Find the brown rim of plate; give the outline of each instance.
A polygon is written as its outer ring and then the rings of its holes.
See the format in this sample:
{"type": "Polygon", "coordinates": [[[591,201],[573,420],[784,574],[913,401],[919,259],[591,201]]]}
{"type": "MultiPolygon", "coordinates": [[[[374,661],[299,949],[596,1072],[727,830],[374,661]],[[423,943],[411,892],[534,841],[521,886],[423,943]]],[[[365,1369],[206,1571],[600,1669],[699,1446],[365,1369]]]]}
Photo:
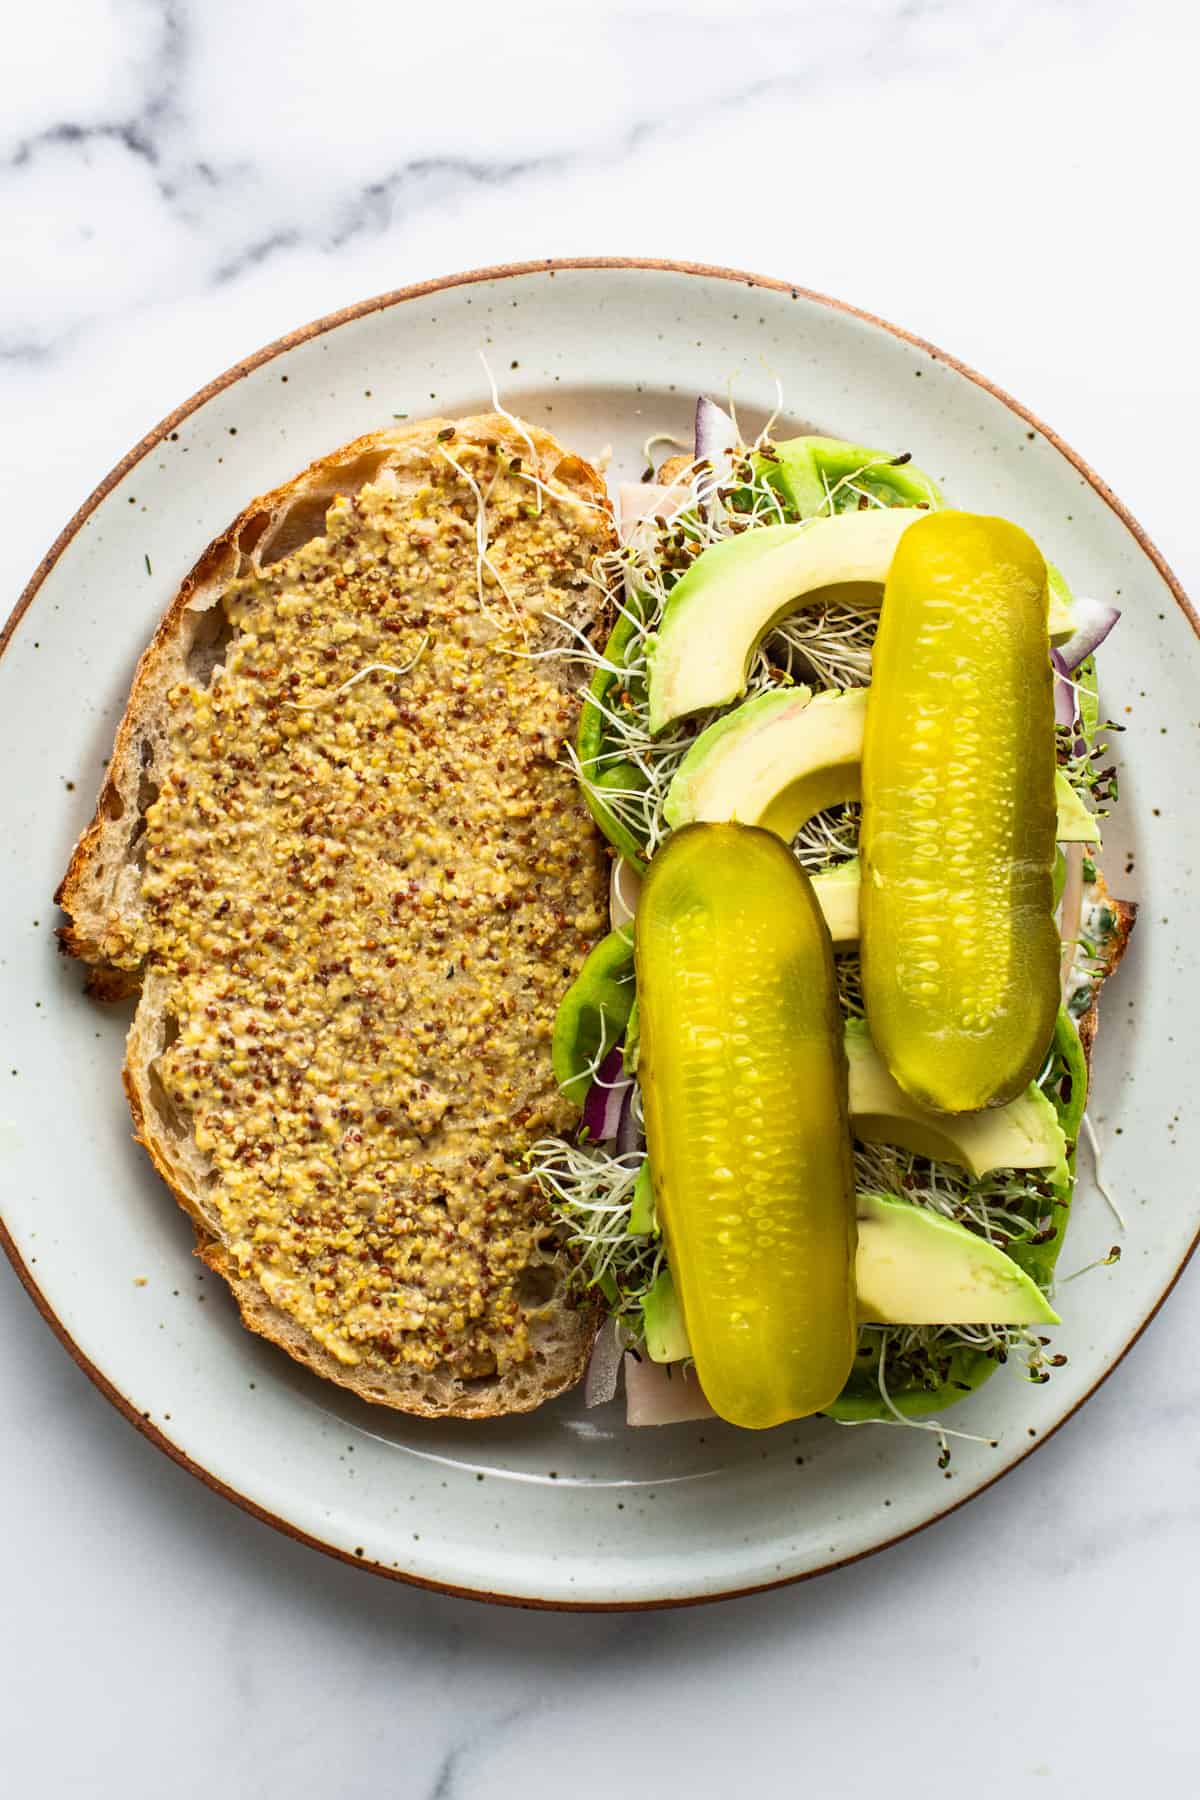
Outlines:
{"type": "MultiPolygon", "coordinates": [[[[1199,638],[1200,618],[1169,566],[1141,526],[1091,467],[1045,424],[1000,387],[919,336],[852,305],[778,279],[705,264],[646,258],[583,257],[508,264],[470,270],[393,290],[322,317],[283,336],[227,370],[162,420],[114,467],[72,517],[39,564],[0,634],[1,656],[50,571],[82,526],[124,476],[174,429],[208,401],[283,352],[362,316],[453,287],[568,270],[648,270],[720,280],[788,295],[855,317],[922,351],[991,394],[1059,451],[1119,518],[1161,576],[1199,638]]],[[[986,1491],[1051,1438],[1090,1399],[1144,1333],[1176,1285],[1200,1242],[1198,1231],[1161,1296],[1115,1358],[1061,1420],[1019,1452],[1013,1461],[972,1491],[915,1526],[867,1549],[794,1576],[717,1593],[643,1601],[552,1601],[465,1588],[385,1566],[322,1541],[256,1503],[195,1462],[129,1401],[82,1351],[43,1295],[0,1217],[0,1244],[39,1312],[83,1372],[126,1419],[179,1466],[250,1515],[290,1537],[358,1569],[448,1595],[535,1610],[598,1612],[654,1610],[703,1604],[769,1591],[849,1566],[924,1531],[986,1491]]]]}

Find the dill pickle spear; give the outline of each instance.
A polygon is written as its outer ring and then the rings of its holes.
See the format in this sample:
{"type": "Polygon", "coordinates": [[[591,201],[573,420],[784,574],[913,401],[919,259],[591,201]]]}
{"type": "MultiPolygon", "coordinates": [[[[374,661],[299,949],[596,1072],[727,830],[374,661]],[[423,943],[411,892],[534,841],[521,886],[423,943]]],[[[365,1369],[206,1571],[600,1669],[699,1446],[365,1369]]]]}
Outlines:
{"type": "Polygon", "coordinates": [[[838,1396],[852,1367],[855,1339],[854,1287],[855,1219],[844,1046],[829,936],[808,878],[778,838],[756,827],[704,822],[677,831],[651,862],[639,899],[636,954],[641,1031],[639,1069],[656,1208],[701,1385],[716,1413],[738,1426],[763,1428],[819,1411],[838,1396]]]}
{"type": "Polygon", "coordinates": [[[927,516],[905,531],[889,570],[873,660],[863,745],[860,926],[864,997],[873,1038],[899,1085],[923,1104],[952,1114],[1010,1102],[1035,1077],[1055,1026],[1060,946],[1052,914],[1056,846],[1055,749],[1046,565],[1033,541],[1015,525],[997,518],[947,511],[927,516]]]}

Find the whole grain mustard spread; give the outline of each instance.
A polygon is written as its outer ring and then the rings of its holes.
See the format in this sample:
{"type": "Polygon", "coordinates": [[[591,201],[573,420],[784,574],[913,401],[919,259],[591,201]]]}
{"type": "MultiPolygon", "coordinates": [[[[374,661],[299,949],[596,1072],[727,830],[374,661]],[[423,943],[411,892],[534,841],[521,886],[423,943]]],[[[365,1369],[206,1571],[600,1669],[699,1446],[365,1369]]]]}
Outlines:
{"type": "Polygon", "coordinates": [[[237,633],[209,688],[183,682],[169,696],[174,724],[169,770],[146,816],[143,889],[149,965],[166,974],[177,1031],[157,1069],[167,1095],[217,1174],[212,1195],[233,1266],[343,1363],[443,1365],[466,1377],[500,1373],[532,1354],[518,1280],[550,1230],[524,1173],[531,1139],[569,1124],[573,1111],[555,1087],[548,1048],[557,999],[604,928],[604,857],[560,747],[573,728],[573,704],[554,681],[564,664],[527,659],[544,641],[540,612],[560,612],[607,526],[599,513],[537,493],[493,448],[458,441],[446,447],[487,496],[487,561],[478,562],[477,496],[456,469],[438,457],[416,496],[381,481],[331,505],[324,536],[235,584],[224,601],[237,633]],[[373,662],[408,672],[363,671],[373,662]]]}

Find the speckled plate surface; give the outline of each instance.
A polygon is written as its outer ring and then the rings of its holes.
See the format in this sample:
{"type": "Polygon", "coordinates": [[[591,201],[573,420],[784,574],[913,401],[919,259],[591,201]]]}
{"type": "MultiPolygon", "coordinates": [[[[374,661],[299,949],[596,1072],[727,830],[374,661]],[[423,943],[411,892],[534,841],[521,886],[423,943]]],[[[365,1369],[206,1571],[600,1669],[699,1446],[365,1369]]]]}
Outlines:
{"type": "MultiPolygon", "coordinates": [[[[1196,901],[1190,876],[1200,821],[1195,740],[1196,619],[1161,560],[1099,480],[1019,406],[921,341],[800,289],[715,269],[598,261],[484,271],[389,295],[295,333],[214,382],[134,449],[66,528],[0,638],[0,913],[6,1046],[0,1098],[0,1237],[33,1299],[71,1353],[134,1424],[204,1480],[281,1529],[376,1572],[498,1599],[572,1607],[659,1604],[711,1598],[802,1577],[867,1553],[931,1522],[1006,1472],[1071,1414],[1129,1347],[1179,1275],[1200,1229],[1200,1196],[1185,1175],[1200,1149],[1200,1115],[1187,1102],[1197,1054],[1196,901]],[[954,1414],[953,1424],[999,1437],[999,1447],[960,1443],[948,1478],[923,1433],[813,1422],[756,1436],[709,1424],[629,1433],[617,1404],[589,1413],[571,1396],[528,1418],[472,1426],[412,1420],[355,1402],[241,1330],[226,1290],[191,1257],[191,1229],[132,1141],[119,1076],[128,1010],[100,1010],[82,998],[80,972],[55,956],[51,894],[91,807],[136,657],[188,566],[248,499],[344,441],[404,414],[472,412],[488,401],[478,351],[484,350],[508,404],[587,455],[614,446],[614,473],[638,473],[648,432],[688,429],[694,393],[733,386],[743,415],[758,426],[781,381],[791,423],[912,451],[956,503],[1020,519],[1082,592],[1117,596],[1126,616],[1102,664],[1104,707],[1125,725],[1123,799],[1104,857],[1114,890],[1149,900],[1125,966],[1105,999],[1092,1109],[1131,1225],[1123,1260],[1066,1289],[1058,1344],[1070,1362],[1043,1388],[1003,1372],[954,1414]]],[[[1068,1272],[1104,1252],[1117,1234],[1103,1202],[1085,1178],[1063,1260],[1068,1272]]]]}

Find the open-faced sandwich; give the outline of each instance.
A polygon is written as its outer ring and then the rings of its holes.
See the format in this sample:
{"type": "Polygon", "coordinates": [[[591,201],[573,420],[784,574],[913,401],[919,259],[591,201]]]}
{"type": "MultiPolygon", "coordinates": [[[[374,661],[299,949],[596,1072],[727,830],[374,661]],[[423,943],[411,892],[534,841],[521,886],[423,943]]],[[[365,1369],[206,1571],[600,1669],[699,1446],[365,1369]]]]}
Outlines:
{"type": "Polygon", "coordinates": [[[589,1373],[589,1400],[611,1399],[623,1368],[631,1423],[667,1422],[708,1412],[753,1428],[820,1412],[845,1420],[936,1414],[1008,1359],[1044,1379],[1100,986],[1122,953],[1133,910],[1108,896],[1094,857],[1114,776],[1104,764],[1093,653],[1117,615],[1080,599],[1016,523],[952,511],[909,459],[821,437],[744,443],[729,416],[702,400],[694,454],[620,494],[620,537],[601,477],[542,431],[503,414],[420,424],[361,439],[254,504],[200,558],[142,657],[97,810],[61,886],[64,948],[90,962],[94,994],[138,994],[124,1076],[138,1136],[195,1225],[202,1257],[229,1282],[246,1325],[364,1398],[415,1412],[481,1417],[534,1407],[589,1373]]]}

